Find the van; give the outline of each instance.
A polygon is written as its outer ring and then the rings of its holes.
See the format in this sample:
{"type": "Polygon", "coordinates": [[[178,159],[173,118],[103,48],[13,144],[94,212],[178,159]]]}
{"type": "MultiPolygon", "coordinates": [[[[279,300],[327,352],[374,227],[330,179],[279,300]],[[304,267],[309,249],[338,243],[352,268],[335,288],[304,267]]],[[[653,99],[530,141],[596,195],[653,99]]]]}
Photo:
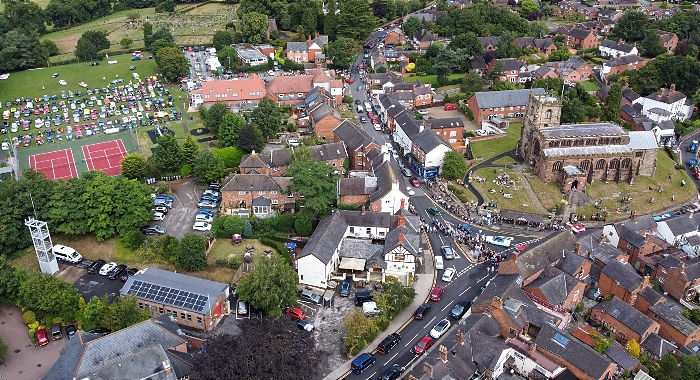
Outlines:
{"type": "Polygon", "coordinates": [[[363,291],[356,291],[355,296],[356,300],[355,301],[356,306],[361,306],[363,303],[368,302],[373,300],[372,294],[370,290],[367,290],[363,291]]]}
{"type": "Polygon", "coordinates": [[[51,328],[51,335],[53,340],[58,340],[63,338],[63,335],[61,330],[61,326],[58,324],[53,324],[51,328]]]}
{"type": "Polygon", "coordinates": [[[362,353],[355,358],[351,363],[351,371],[355,374],[359,375],[370,366],[376,362],[376,355],[369,353],[362,353]]]}
{"type": "Polygon", "coordinates": [[[62,245],[55,245],[53,248],[53,253],[57,259],[73,263],[79,263],[83,258],[76,250],[70,247],[62,245]]]}
{"type": "Polygon", "coordinates": [[[364,111],[364,109],[362,105],[357,105],[357,112],[359,113],[363,113],[364,111]]]}
{"type": "Polygon", "coordinates": [[[441,256],[435,256],[435,269],[440,270],[444,269],[443,257],[441,256]]]}
{"type": "Polygon", "coordinates": [[[381,313],[381,309],[378,308],[376,302],[364,302],[362,306],[366,317],[372,317],[377,315],[381,313]]]}
{"type": "Polygon", "coordinates": [[[377,351],[382,354],[386,354],[401,341],[401,336],[397,333],[392,333],[383,340],[377,347],[377,351]]]}

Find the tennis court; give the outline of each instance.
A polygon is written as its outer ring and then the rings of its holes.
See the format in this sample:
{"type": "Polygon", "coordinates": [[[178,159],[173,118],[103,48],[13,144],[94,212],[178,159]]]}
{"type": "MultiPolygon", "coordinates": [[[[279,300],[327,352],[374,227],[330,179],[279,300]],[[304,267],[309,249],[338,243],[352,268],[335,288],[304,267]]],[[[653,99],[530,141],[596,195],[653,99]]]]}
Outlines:
{"type": "Polygon", "coordinates": [[[109,175],[117,175],[121,173],[121,159],[128,154],[123,142],[121,139],[111,141],[87,145],[82,146],[82,150],[88,170],[99,170],[104,172],[109,175]]]}
{"type": "Polygon", "coordinates": [[[29,163],[31,167],[45,175],[49,179],[68,179],[78,177],[78,173],[72,151],[71,149],[64,149],[51,152],[36,154],[29,156],[29,163]]]}

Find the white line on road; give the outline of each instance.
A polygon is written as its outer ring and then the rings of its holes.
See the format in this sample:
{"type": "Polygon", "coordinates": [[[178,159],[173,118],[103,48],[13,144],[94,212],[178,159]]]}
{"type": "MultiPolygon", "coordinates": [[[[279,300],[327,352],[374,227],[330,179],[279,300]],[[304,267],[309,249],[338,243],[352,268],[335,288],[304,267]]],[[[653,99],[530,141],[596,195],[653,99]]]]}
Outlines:
{"type": "Polygon", "coordinates": [[[436,318],[437,317],[433,317],[428,323],[428,325],[432,324],[435,320],[436,318]]]}
{"type": "Polygon", "coordinates": [[[444,311],[452,305],[448,304],[440,311],[444,311]]]}
{"type": "Polygon", "coordinates": [[[481,278],[482,279],[477,280],[477,284],[478,283],[489,277],[488,275],[485,276],[481,278]]]}
{"type": "Polygon", "coordinates": [[[415,355],[404,367],[404,368],[408,368],[412,363],[420,357],[421,356],[415,355]]]}
{"type": "Polygon", "coordinates": [[[464,290],[464,291],[459,294],[460,297],[470,289],[472,287],[468,287],[468,288],[464,290]]]}
{"type": "Polygon", "coordinates": [[[371,380],[377,372],[375,372],[371,374],[367,379],[367,380],[371,380]]]}
{"type": "Polygon", "coordinates": [[[398,354],[398,352],[394,354],[387,362],[388,365],[393,359],[394,361],[394,359],[398,354]]]}
{"type": "Polygon", "coordinates": [[[411,343],[412,345],[412,342],[416,340],[416,339],[420,333],[417,333],[410,341],[409,340],[405,346],[406,347],[408,347],[411,343]]]}

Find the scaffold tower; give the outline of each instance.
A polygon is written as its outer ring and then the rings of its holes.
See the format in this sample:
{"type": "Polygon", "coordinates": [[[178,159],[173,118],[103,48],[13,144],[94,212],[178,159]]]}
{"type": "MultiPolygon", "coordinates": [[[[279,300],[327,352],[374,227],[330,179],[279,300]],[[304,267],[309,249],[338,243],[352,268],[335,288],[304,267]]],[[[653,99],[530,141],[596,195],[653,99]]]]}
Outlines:
{"type": "Polygon", "coordinates": [[[25,225],[29,227],[35,251],[42,273],[47,273],[52,275],[59,270],[57,260],[53,252],[53,246],[48,226],[46,222],[29,217],[25,222],[25,225]]]}

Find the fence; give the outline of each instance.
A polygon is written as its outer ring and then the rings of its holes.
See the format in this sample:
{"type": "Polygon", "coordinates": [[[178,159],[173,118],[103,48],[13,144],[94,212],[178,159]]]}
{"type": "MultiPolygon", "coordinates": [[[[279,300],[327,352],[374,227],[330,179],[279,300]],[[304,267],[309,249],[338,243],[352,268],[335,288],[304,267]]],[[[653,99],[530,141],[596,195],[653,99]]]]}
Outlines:
{"type": "Polygon", "coordinates": [[[131,139],[134,145],[137,152],[141,153],[141,149],[139,145],[136,137],[134,134],[133,128],[129,127],[130,128],[126,128],[131,139]]]}

